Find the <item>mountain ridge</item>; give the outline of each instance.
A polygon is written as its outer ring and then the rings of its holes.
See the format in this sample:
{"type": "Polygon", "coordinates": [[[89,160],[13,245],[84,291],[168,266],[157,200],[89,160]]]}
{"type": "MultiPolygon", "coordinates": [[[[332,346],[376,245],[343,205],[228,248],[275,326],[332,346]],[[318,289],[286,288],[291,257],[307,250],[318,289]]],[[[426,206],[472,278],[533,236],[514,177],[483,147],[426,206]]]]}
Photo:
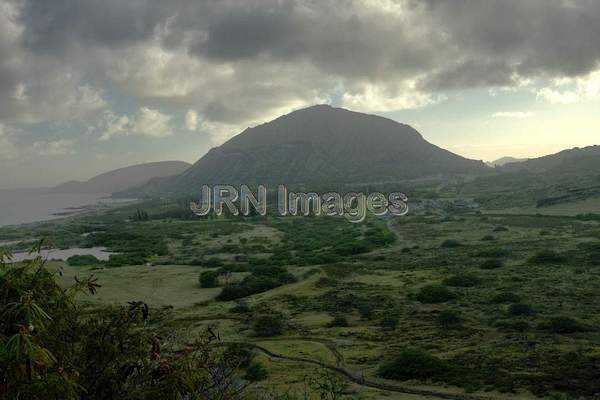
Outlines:
{"type": "Polygon", "coordinates": [[[153,178],[158,178],[178,175],[191,166],[191,164],[181,161],[161,161],[138,164],[112,170],[95,176],[85,181],[69,181],[61,184],[48,190],[49,193],[89,193],[108,194],[125,190],[148,182],[153,178]]]}
{"type": "Polygon", "coordinates": [[[169,180],[155,179],[136,189],[139,193],[188,193],[199,190],[202,184],[271,184],[360,183],[395,181],[437,175],[482,173],[489,169],[482,161],[470,160],[427,142],[414,128],[381,116],[366,114],[326,105],[316,105],[283,115],[271,121],[246,129],[220,146],[213,148],[182,174],[169,180]]]}
{"type": "Polygon", "coordinates": [[[506,164],[499,169],[504,172],[525,171],[536,173],[550,172],[554,171],[561,174],[571,171],[580,169],[584,171],[591,168],[600,172],[600,145],[591,145],[593,146],[577,147],[567,149],[551,154],[536,158],[529,159],[522,162],[515,162],[506,164]]]}

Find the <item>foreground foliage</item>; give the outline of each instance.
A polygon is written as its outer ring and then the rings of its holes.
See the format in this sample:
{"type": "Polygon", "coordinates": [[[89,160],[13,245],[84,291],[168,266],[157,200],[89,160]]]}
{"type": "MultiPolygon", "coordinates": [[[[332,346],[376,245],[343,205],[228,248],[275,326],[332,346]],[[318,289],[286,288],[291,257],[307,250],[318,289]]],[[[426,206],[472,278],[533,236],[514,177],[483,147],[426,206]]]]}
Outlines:
{"type": "MultiPolygon", "coordinates": [[[[58,285],[55,273],[48,270],[44,261],[39,257],[25,264],[4,264],[10,257],[10,253],[0,253],[0,398],[13,399],[106,399],[122,398],[133,399],[239,399],[247,385],[236,373],[243,361],[239,353],[228,351],[219,342],[218,336],[209,329],[182,349],[166,348],[162,338],[150,327],[148,306],[142,302],[132,302],[125,306],[113,306],[91,311],[81,308],[75,301],[75,295],[80,292],[94,294],[99,286],[93,277],[83,280],[77,280],[75,284],[65,289],[58,285]]],[[[41,241],[35,250],[39,252],[42,245],[41,241]]]]}

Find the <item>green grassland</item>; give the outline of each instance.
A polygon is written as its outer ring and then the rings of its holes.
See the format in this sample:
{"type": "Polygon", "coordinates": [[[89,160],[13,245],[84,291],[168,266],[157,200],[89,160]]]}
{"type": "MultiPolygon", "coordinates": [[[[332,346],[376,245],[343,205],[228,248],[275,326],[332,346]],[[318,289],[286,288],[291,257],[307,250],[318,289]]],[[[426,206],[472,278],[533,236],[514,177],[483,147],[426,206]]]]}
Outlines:
{"type": "Polygon", "coordinates": [[[50,268],[60,269],[65,285],[76,277],[94,275],[102,286],[95,296],[82,296],[79,300],[90,306],[143,300],[151,306],[151,321],[157,328],[185,343],[210,325],[214,327],[225,341],[251,343],[269,375],[252,390],[268,390],[276,398],[304,391],[309,377],[327,370],[344,382],[345,398],[371,399],[480,398],[590,397],[600,391],[600,220],[578,217],[574,214],[551,215],[477,211],[417,210],[399,218],[368,219],[364,224],[351,224],[342,218],[310,217],[194,218],[183,211],[186,204],[156,200],[21,228],[0,228],[0,240],[26,241],[9,245],[15,250],[26,247],[28,238],[48,237],[59,247],[102,246],[120,254],[109,261],[78,265],[52,261],[50,268]],[[201,274],[208,278],[203,288],[199,281],[201,274]]]}

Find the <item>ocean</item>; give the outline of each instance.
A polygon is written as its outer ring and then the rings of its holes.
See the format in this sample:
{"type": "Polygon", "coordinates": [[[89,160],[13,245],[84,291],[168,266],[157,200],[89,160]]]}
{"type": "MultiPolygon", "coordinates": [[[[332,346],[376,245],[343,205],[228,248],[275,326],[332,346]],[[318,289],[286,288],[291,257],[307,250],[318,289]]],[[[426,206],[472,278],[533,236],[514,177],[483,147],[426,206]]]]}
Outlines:
{"type": "Polygon", "coordinates": [[[43,189],[19,189],[17,190],[0,190],[0,226],[24,224],[60,218],[81,211],[83,207],[105,202],[110,203],[115,202],[105,194],[85,194],[49,193],[43,189]]]}

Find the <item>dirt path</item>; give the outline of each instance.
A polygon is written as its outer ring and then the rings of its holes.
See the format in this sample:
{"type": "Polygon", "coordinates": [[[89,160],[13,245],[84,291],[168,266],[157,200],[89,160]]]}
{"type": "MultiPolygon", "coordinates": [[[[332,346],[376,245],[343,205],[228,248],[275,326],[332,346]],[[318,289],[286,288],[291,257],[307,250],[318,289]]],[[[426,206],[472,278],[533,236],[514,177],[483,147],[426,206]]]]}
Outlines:
{"type": "Polygon", "coordinates": [[[336,366],[343,366],[343,356],[337,349],[334,341],[325,338],[311,337],[305,337],[300,336],[296,337],[274,338],[267,338],[261,341],[279,341],[283,342],[288,341],[301,341],[306,342],[317,343],[322,345],[326,347],[332,354],[336,360],[336,366]]]}
{"type": "Polygon", "coordinates": [[[273,359],[277,359],[311,364],[319,366],[338,373],[342,375],[352,382],[361,386],[387,391],[420,396],[433,397],[441,399],[460,400],[491,400],[492,398],[478,395],[454,394],[446,393],[432,390],[411,388],[398,385],[370,380],[356,374],[340,366],[334,366],[315,360],[299,357],[287,356],[273,352],[260,345],[249,343],[243,343],[252,346],[258,351],[273,359]]]}

